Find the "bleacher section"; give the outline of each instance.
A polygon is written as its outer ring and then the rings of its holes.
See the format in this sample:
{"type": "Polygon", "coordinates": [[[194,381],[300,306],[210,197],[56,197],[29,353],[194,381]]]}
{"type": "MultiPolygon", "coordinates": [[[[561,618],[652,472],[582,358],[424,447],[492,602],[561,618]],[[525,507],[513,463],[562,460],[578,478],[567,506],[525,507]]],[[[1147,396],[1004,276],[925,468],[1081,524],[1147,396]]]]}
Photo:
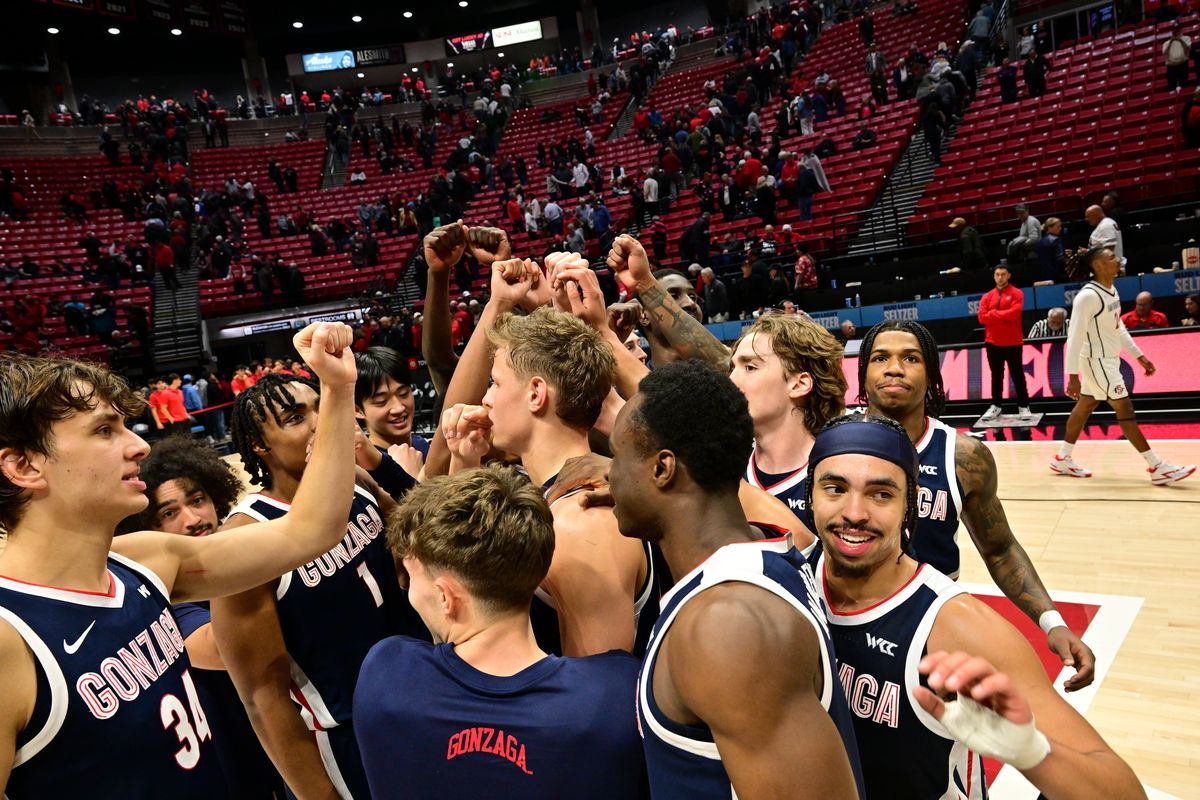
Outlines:
{"type": "MultiPolygon", "coordinates": [[[[783,149],[794,152],[813,147],[827,137],[834,140],[839,152],[821,160],[833,191],[814,197],[812,221],[800,222],[798,210],[781,205],[777,207],[778,225],[787,224],[815,251],[830,250],[834,241],[852,234],[857,214],[871,207],[908,141],[918,117],[915,101],[896,102],[890,82],[890,68],[914,43],[927,54],[941,42],[955,48],[962,30],[959,5],[951,0],[936,0],[923,4],[920,16],[894,17],[883,12],[876,14],[875,41],[887,58],[891,102],[879,108],[869,124],[878,137],[874,146],[856,152],[849,147],[859,125],[857,109],[863,95],[869,94],[869,81],[865,70],[866,52],[855,21],[827,27],[794,72],[807,88],[824,71],[837,81],[847,97],[847,115],[839,117],[833,108],[828,122],[815,124],[812,136],[794,135],[783,140],[783,149]]],[[[667,77],[654,87],[647,104],[664,110],[697,105],[705,100],[703,85],[709,76],[719,81],[732,61],[693,71],[684,81],[667,77]]],[[[663,219],[668,228],[669,256],[675,256],[674,243],[699,212],[699,204],[690,191],[663,219]]],[[[763,230],[763,222],[756,216],[725,222],[714,219],[710,231],[714,244],[730,233],[740,237],[763,230]]],[[[780,100],[776,97],[759,111],[765,143],[775,128],[775,116],[780,100]]],[[[726,158],[735,165],[742,155],[732,143],[726,150],[726,158]]],[[[648,165],[652,150],[645,149],[640,165],[648,165]]]]}
{"type": "MultiPolygon", "coordinates": [[[[1048,56],[1054,67],[1047,77],[1049,92],[1038,98],[1028,98],[1022,81],[1019,103],[1001,104],[995,68],[991,69],[952,146],[909,222],[907,235],[914,241],[948,238],[947,227],[955,216],[964,216],[981,231],[1015,228],[1011,205],[1024,201],[1041,220],[1050,214],[1080,216],[1085,205],[1097,202],[1104,191],[1117,189],[1126,204],[1163,205],[1200,196],[1200,150],[1182,148],[1179,113],[1191,90],[1174,94],[1166,91],[1161,49],[1169,34],[1169,24],[1148,24],[1061,49],[1048,56]]],[[[1194,17],[1184,20],[1185,35],[1200,36],[1200,22],[1194,17]]]]}

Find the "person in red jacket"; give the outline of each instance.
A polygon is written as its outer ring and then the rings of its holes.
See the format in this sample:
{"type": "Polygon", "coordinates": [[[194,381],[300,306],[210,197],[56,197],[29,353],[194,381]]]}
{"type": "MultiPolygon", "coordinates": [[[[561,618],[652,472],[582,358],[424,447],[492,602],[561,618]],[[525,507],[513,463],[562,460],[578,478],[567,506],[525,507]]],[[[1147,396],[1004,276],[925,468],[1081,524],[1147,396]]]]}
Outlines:
{"type": "Polygon", "coordinates": [[[1138,294],[1135,301],[1135,308],[1120,317],[1127,330],[1166,328],[1170,326],[1167,316],[1163,313],[1153,309],[1153,295],[1146,290],[1138,294]]]}
{"type": "Polygon", "coordinates": [[[1023,293],[1010,283],[1011,273],[1003,263],[994,270],[995,289],[991,290],[981,300],[977,316],[985,331],[985,346],[991,377],[992,404],[983,416],[983,420],[993,420],[1001,415],[1002,411],[1005,364],[1014,386],[1021,418],[1026,420],[1032,416],[1022,361],[1023,336],[1022,327],[1023,293]]]}

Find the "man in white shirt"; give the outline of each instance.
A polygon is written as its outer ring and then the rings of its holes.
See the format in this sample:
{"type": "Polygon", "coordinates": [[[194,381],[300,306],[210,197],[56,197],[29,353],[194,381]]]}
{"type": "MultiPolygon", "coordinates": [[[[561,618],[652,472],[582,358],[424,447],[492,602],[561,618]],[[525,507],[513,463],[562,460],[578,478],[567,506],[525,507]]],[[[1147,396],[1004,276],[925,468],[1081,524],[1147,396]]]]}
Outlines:
{"type": "Polygon", "coordinates": [[[573,183],[577,194],[582,194],[590,178],[590,175],[587,166],[582,163],[577,161],[573,168],[573,183]]]}
{"type": "Polygon", "coordinates": [[[1176,91],[1188,85],[1188,62],[1191,50],[1191,37],[1183,36],[1181,25],[1177,23],[1172,26],[1170,38],[1164,43],[1162,51],[1166,61],[1167,81],[1168,91],[1176,91]]]}
{"type": "Polygon", "coordinates": [[[645,202],[646,210],[652,214],[659,214],[659,185],[657,180],[655,171],[651,171],[647,176],[643,185],[643,193],[645,202]]]}
{"type": "Polygon", "coordinates": [[[1085,220],[1095,228],[1089,237],[1088,248],[1106,247],[1112,249],[1121,267],[1121,272],[1125,273],[1126,259],[1123,253],[1123,241],[1121,232],[1115,220],[1107,216],[1100,205],[1092,205],[1085,212],[1085,220]]]}
{"type": "Polygon", "coordinates": [[[1015,209],[1020,226],[1018,235],[1009,242],[1008,249],[1008,256],[1010,260],[1018,262],[1023,261],[1025,255],[1031,252],[1036,246],[1041,234],[1040,222],[1028,212],[1027,207],[1023,204],[1017,204],[1015,209]]]}

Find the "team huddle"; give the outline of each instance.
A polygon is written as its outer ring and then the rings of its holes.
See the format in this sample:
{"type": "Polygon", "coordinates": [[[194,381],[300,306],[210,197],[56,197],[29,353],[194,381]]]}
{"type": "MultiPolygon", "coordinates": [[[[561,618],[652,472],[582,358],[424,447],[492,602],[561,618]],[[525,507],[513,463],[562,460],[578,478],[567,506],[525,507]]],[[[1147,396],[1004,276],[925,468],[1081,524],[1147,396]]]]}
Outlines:
{"type": "Polygon", "coordinates": [[[1066,625],[1006,520],[988,447],[937,420],[944,403],[936,342],[919,323],[885,322],[866,334],[859,359],[859,414],[846,414],[841,346],[806,317],[764,314],[729,348],[702,326],[682,275],[656,270],[635,238],[617,237],[607,263],[638,307],[613,314],[586,259],[570,253],[516,260],[502,230],[438,227],[424,242],[432,290],[467,252],[491,268],[491,297],[463,354],[437,377],[445,408],[433,440],[415,435],[407,361],[385,347],[354,354],[346,325],[317,323],[295,335],[295,349],[317,378],[270,374],[240,394],[231,415],[233,442],[253,491],[208,447],[174,436],[150,447],[124,424],[142,402],[118,376],[82,362],[36,358],[0,360],[0,675],[0,783],[7,798],[422,798],[930,798],[986,798],[985,756],[1013,765],[1048,798],[1145,797],[1135,774],[1055,691],[1029,642],[1005,619],[958,586],[958,523],[963,523],[998,587],[1046,633],[1046,645],[1074,670],[1068,692],[1093,681],[1094,654],[1066,625]],[[652,369],[629,345],[635,328],[650,343],[652,369]]]}

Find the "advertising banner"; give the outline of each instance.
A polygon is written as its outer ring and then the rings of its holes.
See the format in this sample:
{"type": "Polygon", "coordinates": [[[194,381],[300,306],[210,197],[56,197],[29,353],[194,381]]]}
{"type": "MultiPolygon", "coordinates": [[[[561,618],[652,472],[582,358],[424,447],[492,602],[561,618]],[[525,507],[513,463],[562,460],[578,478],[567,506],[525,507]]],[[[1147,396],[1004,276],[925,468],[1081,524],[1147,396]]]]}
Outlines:
{"type": "Polygon", "coordinates": [[[306,54],[302,55],[303,68],[306,73],[355,68],[357,64],[354,54],[351,50],[334,51],[306,54]]]}

